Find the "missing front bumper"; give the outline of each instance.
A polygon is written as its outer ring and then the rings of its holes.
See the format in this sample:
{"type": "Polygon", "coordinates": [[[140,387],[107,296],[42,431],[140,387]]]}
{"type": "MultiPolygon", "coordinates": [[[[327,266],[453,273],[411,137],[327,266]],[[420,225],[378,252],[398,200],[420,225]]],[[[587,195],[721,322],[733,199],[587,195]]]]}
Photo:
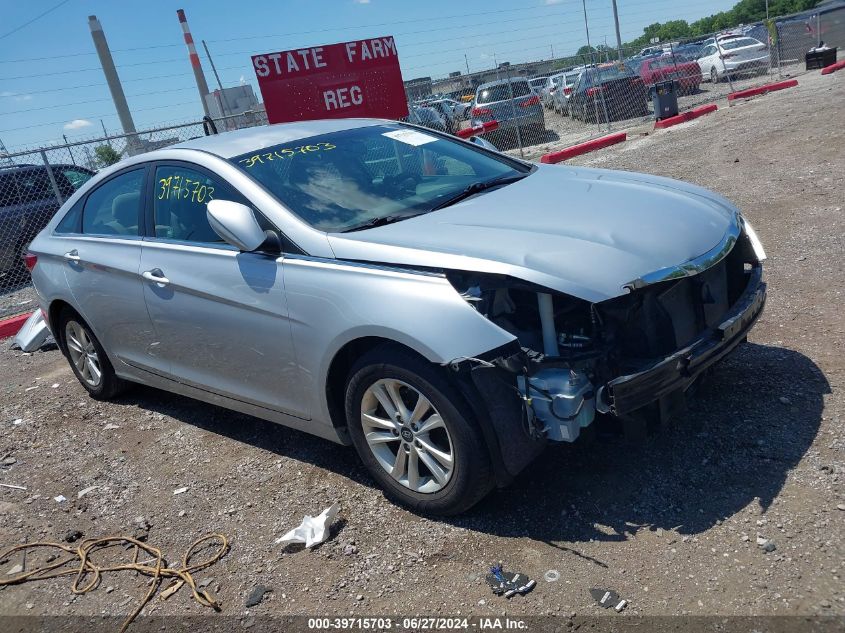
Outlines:
{"type": "Polygon", "coordinates": [[[603,395],[607,409],[615,415],[623,416],[631,413],[674,392],[688,388],[700,374],[723,358],[745,339],[746,335],[762,312],[766,297],[766,285],[762,280],[762,266],[756,266],[749,274],[749,281],[743,293],[718,327],[709,331],[689,345],[645,370],[617,378],[608,382],[603,395]]]}

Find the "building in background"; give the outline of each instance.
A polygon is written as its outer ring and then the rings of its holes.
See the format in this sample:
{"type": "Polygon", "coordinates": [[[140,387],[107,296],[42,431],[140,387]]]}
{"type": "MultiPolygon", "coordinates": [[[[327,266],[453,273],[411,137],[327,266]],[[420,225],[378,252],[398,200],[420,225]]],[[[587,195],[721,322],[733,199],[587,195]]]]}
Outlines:
{"type": "Polygon", "coordinates": [[[243,118],[266,118],[263,104],[259,102],[251,85],[245,84],[228,88],[214,90],[205,96],[206,102],[210,116],[217,121],[219,131],[234,129],[245,126],[238,124],[243,123],[247,125],[256,124],[252,121],[247,123],[238,119],[243,118]]]}

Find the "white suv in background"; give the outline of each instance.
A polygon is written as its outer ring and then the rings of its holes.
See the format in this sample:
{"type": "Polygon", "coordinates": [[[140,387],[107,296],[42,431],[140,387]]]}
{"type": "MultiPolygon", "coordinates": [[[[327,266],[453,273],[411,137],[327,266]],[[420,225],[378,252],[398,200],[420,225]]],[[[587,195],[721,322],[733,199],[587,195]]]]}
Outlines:
{"type": "Polygon", "coordinates": [[[724,35],[708,40],[705,44],[697,61],[704,79],[709,77],[714,84],[728,75],[732,77],[740,74],[764,72],[770,67],[770,54],[766,44],[756,39],[740,35],[724,35]]]}

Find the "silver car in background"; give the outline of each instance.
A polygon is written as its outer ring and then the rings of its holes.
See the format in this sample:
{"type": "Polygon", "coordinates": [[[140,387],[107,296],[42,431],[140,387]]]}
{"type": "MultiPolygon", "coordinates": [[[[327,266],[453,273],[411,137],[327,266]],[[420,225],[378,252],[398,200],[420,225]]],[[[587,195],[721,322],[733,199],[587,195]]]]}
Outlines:
{"type": "Polygon", "coordinates": [[[650,415],[670,416],[699,375],[741,343],[763,309],[762,248],[751,226],[730,202],[704,189],[676,181],[634,173],[530,164],[442,133],[391,121],[355,119],[307,122],[251,128],[197,139],[123,160],[80,186],[32,243],[26,258],[43,314],[79,382],[96,399],[114,398],[131,383],[145,384],[263,418],[354,447],[388,497],[423,513],[452,514],[468,509],[494,487],[508,484],[550,442],[572,442],[601,413],[620,426],[650,415]]]}
{"type": "Polygon", "coordinates": [[[515,78],[510,80],[500,80],[483,84],[477,88],[472,113],[472,125],[477,125],[487,121],[497,120],[499,130],[507,131],[520,130],[524,138],[530,137],[537,142],[545,136],[545,123],[543,107],[540,98],[532,88],[527,79],[515,78]]]}

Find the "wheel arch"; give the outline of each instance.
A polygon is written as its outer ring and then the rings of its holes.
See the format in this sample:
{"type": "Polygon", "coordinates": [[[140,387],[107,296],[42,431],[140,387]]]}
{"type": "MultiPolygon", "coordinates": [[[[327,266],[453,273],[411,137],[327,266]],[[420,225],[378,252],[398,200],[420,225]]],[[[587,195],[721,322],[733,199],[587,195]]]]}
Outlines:
{"type": "Polygon", "coordinates": [[[455,388],[455,395],[465,410],[471,413],[474,423],[478,425],[484,446],[494,466],[497,485],[502,486],[508,484],[512,477],[507,474],[498,433],[489,416],[480,394],[471,381],[454,374],[444,364],[430,358],[421,350],[397,340],[383,336],[368,335],[358,337],[348,341],[335,352],[327,370],[324,384],[326,404],[331,422],[337,434],[345,444],[351,443],[347,427],[345,408],[345,392],[351,369],[359,357],[370,350],[382,345],[390,345],[400,348],[441,369],[455,388]]]}

